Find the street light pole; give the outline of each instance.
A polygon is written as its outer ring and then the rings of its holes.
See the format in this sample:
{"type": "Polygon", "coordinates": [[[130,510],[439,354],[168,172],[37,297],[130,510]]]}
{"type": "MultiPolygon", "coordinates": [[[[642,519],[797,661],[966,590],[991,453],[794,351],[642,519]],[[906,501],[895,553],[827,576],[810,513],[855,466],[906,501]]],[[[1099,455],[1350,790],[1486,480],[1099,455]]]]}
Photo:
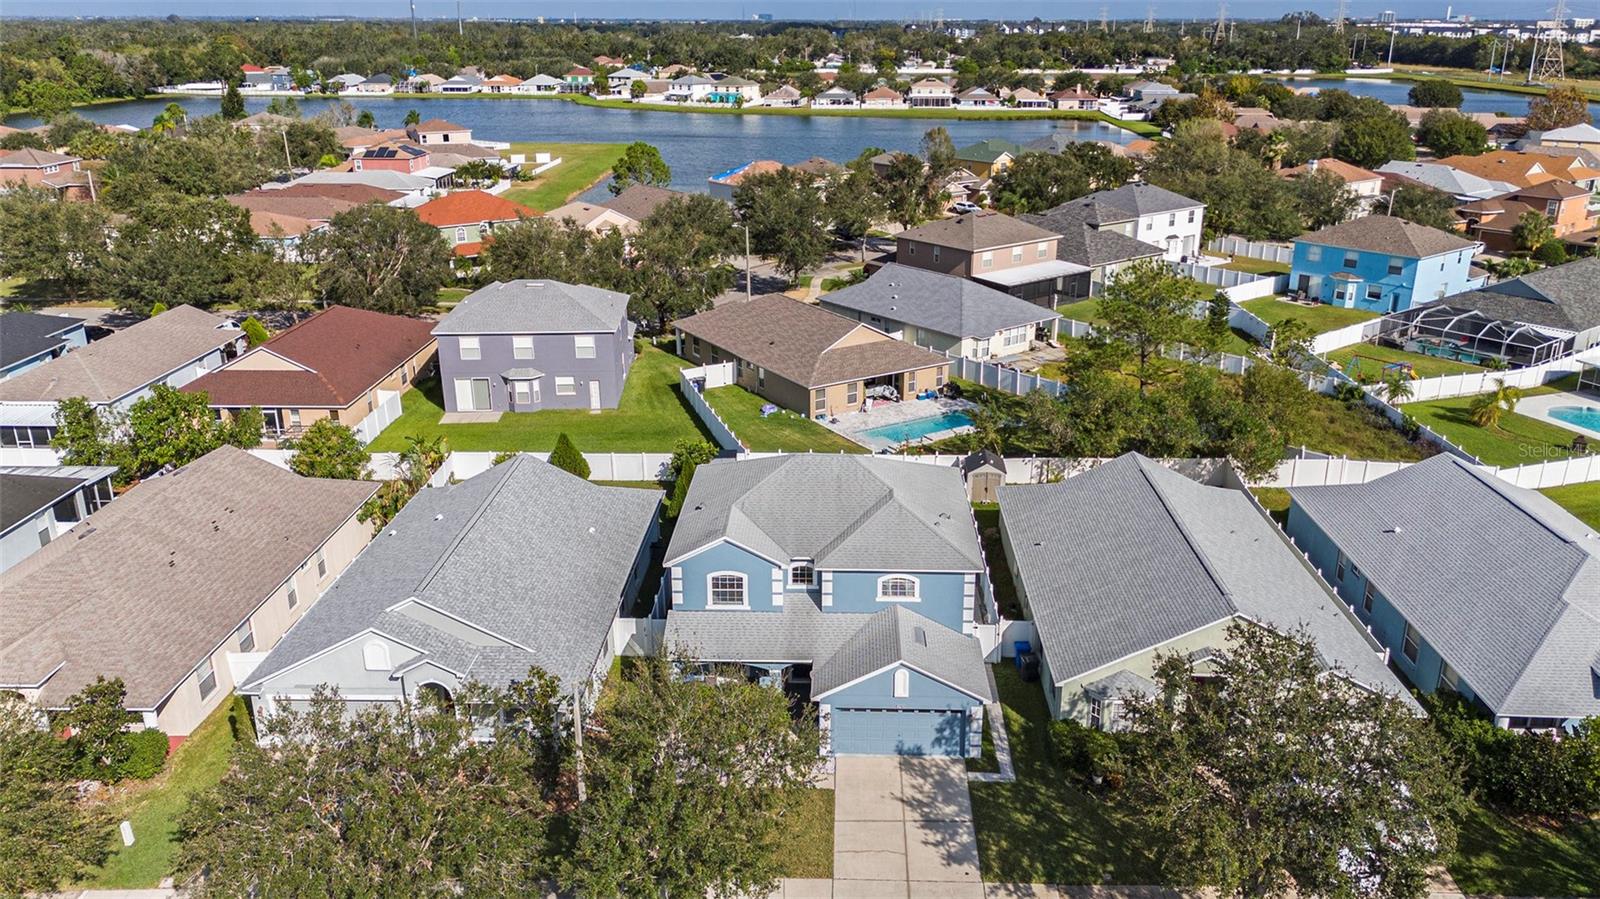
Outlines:
{"type": "Polygon", "coordinates": [[[745,272],[746,278],[747,300],[753,298],[753,292],[751,271],[750,250],[750,234],[748,224],[744,223],[736,223],[744,230],[745,246],[745,272]]]}

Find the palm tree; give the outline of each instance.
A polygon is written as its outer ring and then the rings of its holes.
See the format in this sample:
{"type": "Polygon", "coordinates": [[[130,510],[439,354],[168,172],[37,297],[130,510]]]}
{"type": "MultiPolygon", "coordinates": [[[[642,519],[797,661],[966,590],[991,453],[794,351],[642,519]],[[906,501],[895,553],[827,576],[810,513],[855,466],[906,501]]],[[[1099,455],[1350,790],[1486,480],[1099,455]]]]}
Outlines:
{"type": "Polygon", "coordinates": [[[1414,396],[1411,380],[1398,373],[1393,373],[1384,382],[1385,400],[1392,405],[1398,405],[1410,399],[1414,396]]]}
{"type": "Polygon", "coordinates": [[[1480,395],[1473,400],[1470,409],[1470,417],[1474,424],[1486,428],[1497,428],[1504,414],[1514,412],[1517,404],[1523,396],[1523,391],[1518,387],[1506,385],[1503,379],[1496,379],[1497,387],[1494,391],[1480,395]]]}

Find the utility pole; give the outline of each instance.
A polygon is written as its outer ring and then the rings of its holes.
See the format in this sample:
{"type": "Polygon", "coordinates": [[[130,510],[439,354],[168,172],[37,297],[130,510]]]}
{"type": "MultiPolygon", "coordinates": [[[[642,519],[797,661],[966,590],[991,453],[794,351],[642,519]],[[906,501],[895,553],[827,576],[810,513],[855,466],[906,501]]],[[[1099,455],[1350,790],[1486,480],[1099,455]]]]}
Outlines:
{"type": "Polygon", "coordinates": [[[1393,63],[1393,55],[1395,40],[1395,36],[1396,30],[1392,24],[1387,58],[1387,65],[1392,67],[1393,63]]]}
{"type": "Polygon", "coordinates": [[[751,268],[750,233],[749,228],[747,223],[736,223],[737,226],[743,229],[745,241],[745,271],[747,300],[753,298],[753,292],[751,268]]]}

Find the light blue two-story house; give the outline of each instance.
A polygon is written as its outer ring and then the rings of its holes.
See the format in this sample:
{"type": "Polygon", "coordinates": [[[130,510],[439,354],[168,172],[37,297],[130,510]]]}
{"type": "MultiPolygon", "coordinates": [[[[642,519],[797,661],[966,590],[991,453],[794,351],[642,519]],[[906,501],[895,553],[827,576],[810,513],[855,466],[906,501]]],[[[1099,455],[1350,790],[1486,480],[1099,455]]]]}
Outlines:
{"type": "Polygon", "coordinates": [[[1363,484],[1292,488],[1286,530],[1361,621],[1391,652],[1391,662],[1421,692],[1450,689],[1482,706],[1501,727],[1539,729],[1570,727],[1583,718],[1600,714],[1600,535],[1538,492],[1513,486],[1451,455],[1442,454],[1363,484]]]}
{"type": "Polygon", "coordinates": [[[993,697],[975,629],[997,619],[976,529],[960,473],[953,468],[868,456],[796,455],[711,463],[697,469],[666,554],[670,593],[665,638],[670,651],[702,664],[743,666],[747,676],[782,688],[798,701],[815,703],[825,751],[833,754],[976,756],[980,748],[982,705],[993,697]]]}
{"type": "Polygon", "coordinates": [[[1394,217],[1374,215],[1358,218],[1296,238],[1290,277],[1290,290],[1330,305],[1389,314],[1484,285],[1484,276],[1472,273],[1472,258],[1483,245],[1454,234],[1394,217]]]}

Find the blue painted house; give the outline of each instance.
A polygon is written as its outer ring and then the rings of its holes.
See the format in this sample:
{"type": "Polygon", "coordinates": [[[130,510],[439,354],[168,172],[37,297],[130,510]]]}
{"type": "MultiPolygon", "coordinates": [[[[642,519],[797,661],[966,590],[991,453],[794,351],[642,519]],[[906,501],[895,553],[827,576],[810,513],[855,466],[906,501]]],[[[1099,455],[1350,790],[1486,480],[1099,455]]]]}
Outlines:
{"type": "Polygon", "coordinates": [[[1454,690],[1488,710],[1500,727],[1540,729],[1570,727],[1582,718],[1600,714],[1600,535],[1541,494],[1511,485],[1451,455],[1440,455],[1364,484],[1292,488],[1286,531],[1374,636],[1391,650],[1391,662],[1419,691],[1454,690]]]}
{"type": "Polygon", "coordinates": [[[667,646],[703,664],[743,666],[748,675],[816,704],[826,752],[842,754],[978,755],[983,704],[993,697],[975,629],[997,618],[964,484],[958,470],[896,459],[858,456],[795,455],[708,464],[697,469],[667,552],[670,609],[666,629],[667,646]]]}
{"type": "Polygon", "coordinates": [[[1473,276],[1470,263],[1482,245],[1457,235],[1395,217],[1374,215],[1351,220],[1296,238],[1290,278],[1291,290],[1331,305],[1388,314],[1484,285],[1483,275],[1473,276]]]}

